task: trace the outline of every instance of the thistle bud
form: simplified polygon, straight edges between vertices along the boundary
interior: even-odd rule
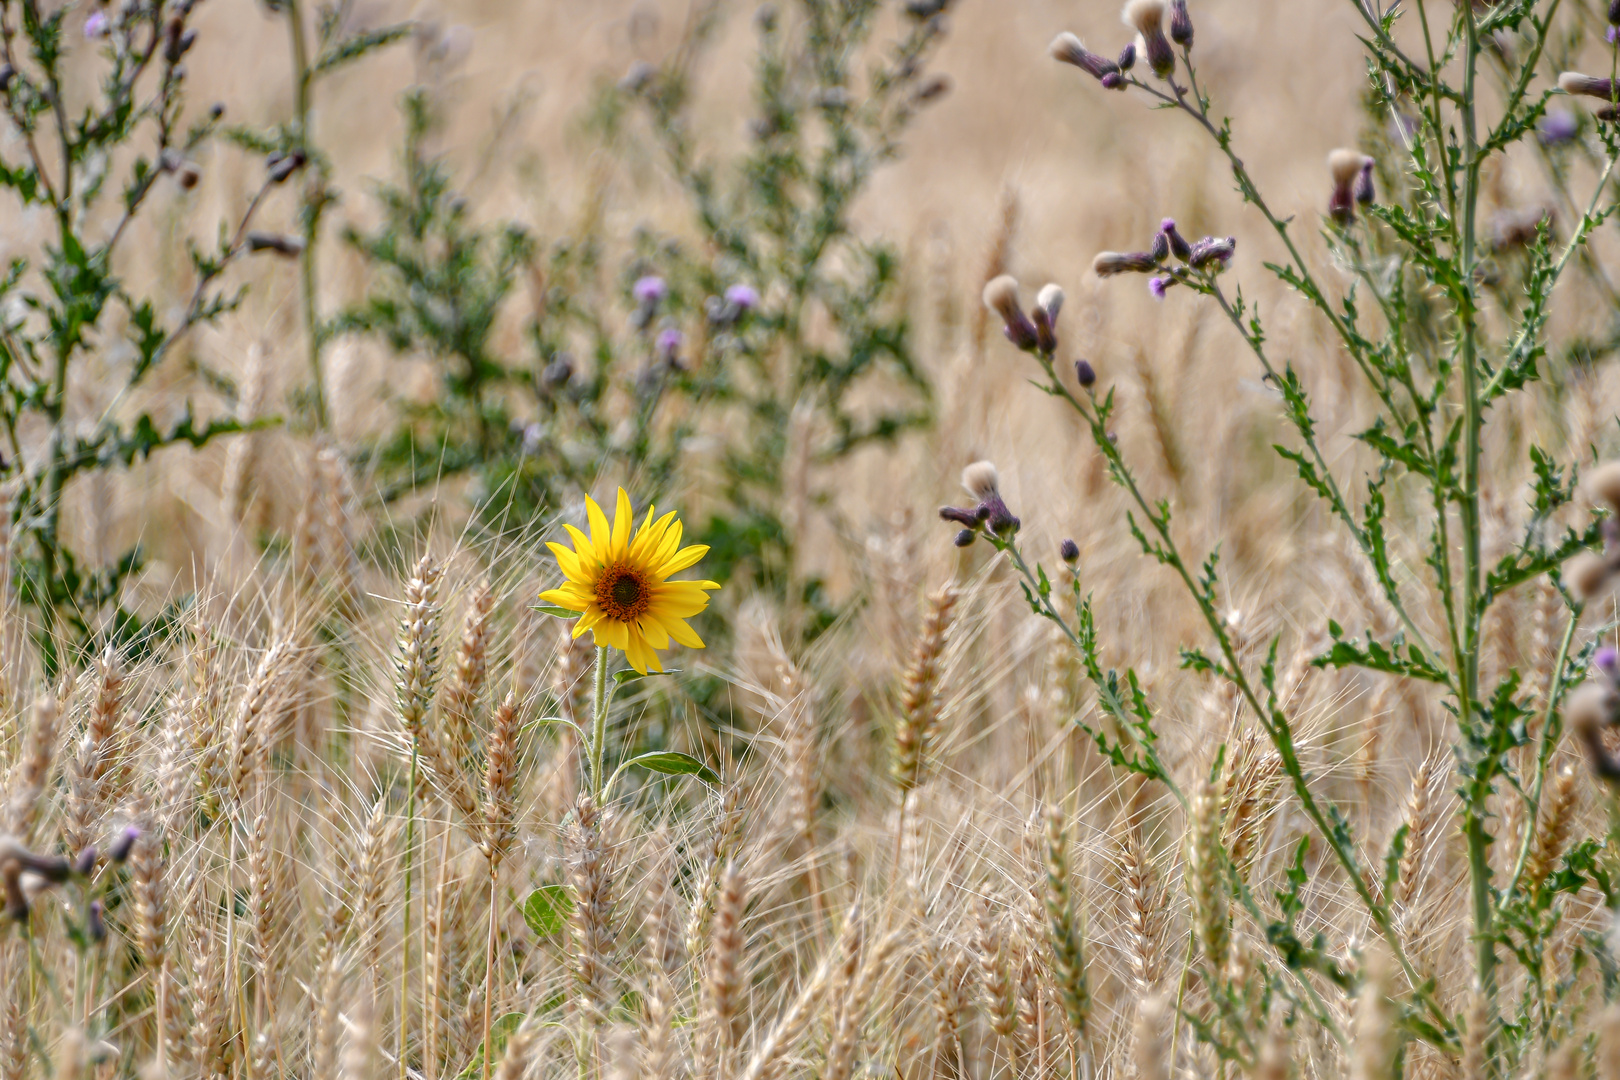
[[[964,470],[961,479],[963,487],[978,501],[977,513],[983,517],[986,527],[996,534],[1016,533],[1020,526],[1019,519],[1010,513],[999,491],[999,478],[995,466],[986,460],[968,465]]]
[[[1214,237],[1206,237],[1193,244],[1187,262],[1194,269],[1203,269],[1217,262],[1216,272],[1223,270],[1235,252],[1235,237],[1218,238]]]
[[[1559,88],[1569,95],[1588,96],[1612,101],[1614,95],[1614,83],[1613,79],[1592,77],[1576,72],[1563,72],[1558,79]]]
[[[959,548],[965,548],[973,544],[977,535],[976,531],[972,529],[964,528],[957,533],[953,541],[954,545]]]
[[[1093,258],[1093,270],[1099,277],[1108,277],[1128,272],[1143,273],[1150,273],[1156,270],[1161,259],[1152,252],[1122,253],[1104,251]]]
[[[1063,561],[1071,565],[1075,564],[1080,556],[1080,550],[1076,542],[1071,538],[1065,538],[1060,544],[1060,555]]]
[[[1607,12],[1607,21],[1612,26],[1620,26],[1620,0],[1611,0]]]
[[[1037,295],[1036,304],[1032,314],[1032,320],[1037,330],[1037,348],[1041,353],[1050,354],[1056,351],[1058,345],[1055,327],[1064,299],[1063,290],[1055,284],[1048,284],[1042,288]]]
[[[1162,232],[1156,234],[1149,250],[1157,262],[1163,262],[1169,255],[1171,250],[1169,238]]]
[[[1191,254],[1191,245],[1178,231],[1174,219],[1166,218],[1162,221],[1160,235],[1166,240],[1169,252],[1182,261],[1187,261]]]
[[[1361,171],[1365,157],[1357,151],[1343,148],[1332,151],[1328,159],[1328,167],[1333,184],[1333,188],[1328,207],[1329,214],[1339,225],[1349,225],[1354,219],[1355,185]]]
[[[1032,351],[1039,345],[1037,328],[1019,305],[1018,294],[1018,282],[1009,275],[1001,275],[987,283],[983,292],[983,300],[987,308],[996,312],[1003,319],[1006,337],[1018,348],[1025,351]]]
[[[93,871],[97,861],[98,853],[94,845],[88,845],[79,852],[72,865],[72,872],[80,877],[88,877]]]
[[[252,231],[247,234],[245,241],[247,250],[251,253],[269,252],[287,257],[296,257],[303,251],[304,245],[300,238],[265,232]]]
[[[141,830],[137,827],[132,825],[126,827],[115,839],[109,850],[108,857],[113,864],[121,864],[128,860],[135,844],[141,835]]]
[[[194,189],[201,180],[201,168],[195,162],[184,161],[174,169],[177,184],[182,190],[189,191]]]
[[[268,180],[274,184],[283,183],[306,164],[307,158],[302,149],[286,154],[279,152],[272,153],[266,160]]]
[[[1127,72],[1133,68],[1136,61],[1137,53],[1135,42],[1130,42],[1123,48],[1116,62],[1117,67],[1120,72]]]
[[[1592,551],[1577,553],[1563,567],[1562,576],[1577,599],[1584,602],[1594,597],[1602,590],[1612,571],[1607,560]]]
[[[1618,514],[1620,514],[1620,461],[1613,461],[1600,466],[1592,471],[1587,478],[1587,487],[1593,498],[1605,503]]]
[[[1611,682],[1606,679],[1587,681],[1571,693],[1565,703],[1563,711],[1566,723],[1585,748],[1591,767],[1600,778],[1613,782],[1620,778],[1620,763],[1616,763],[1610,755],[1603,739],[1604,730],[1615,722],[1617,712],[1620,708],[1620,698]]]
[[[1174,70],[1174,50],[1164,32],[1165,0],[1128,0],[1122,13],[1122,20],[1141,35],[1141,47],[1154,73],[1162,78],[1167,78]]]
[[[1193,27],[1187,7],[1186,0],[1171,0],[1170,15],[1170,38],[1185,49],[1190,49],[1193,43],[1194,33]]]
[[[1112,90],[1115,89],[1123,89],[1126,85],[1125,79],[1123,75],[1117,71],[1108,73],[1100,79],[1100,83],[1104,89]]]
[[[1082,388],[1089,388],[1095,384],[1096,378],[1096,373],[1092,364],[1083,358],[1075,361],[1075,369],[1077,381]]]
[[[107,934],[107,930],[104,915],[104,906],[101,900],[93,900],[88,906],[86,914],[86,932],[89,939],[93,942],[99,944],[105,941]]]
[[[1115,63],[1086,49],[1077,36],[1069,32],[1065,32],[1058,35],[1049,45],[1049,53],[1056,60],[1078,67],[1094,77],[1100,80],[1111,74],[1118,75],[1118,68]]]
[[[1354,196],[1357,204],[1363,206],[1373,205],[1375,198],[1375,191],[1373,179],[1374,160],[1368,156],[1363,162],[1354,190]]]

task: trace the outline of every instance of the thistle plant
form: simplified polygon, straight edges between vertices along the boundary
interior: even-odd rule
[[[1266,320],[1236,282],[1238,241],[1226,236],[1189,241],[1168,217],[1142,251],[1098,254],[1092,267],[1101,278],[1141,274],[1158,300],[1213,303],[1258,365],[1288,433],[1275,448],[1345,533],[1389,612],[1394,633],[1354,636],[1329,619],[1318,667],[1355,670],[1441,696],[1449,713],[1472,924],[1472,974],[1480,991],[1466,1018],[1440,999],[1407,950],[1389,902],[1409,833],[1400,827],[1380,859],[1302,759],[1295,719],[1278,683],[1277,642],[1256,658],[1223,615],[1219,549],[1194,557],[1172,527],[1171,501],[1151,495],[1114,437],[1116,395],[1092,363],[1059,364],[1061,290],[1048,285],[1027,313],[1011,278],[991,282],[984,301],[1003,318],[1007,339],[1040,367],[1039,386],[1074,412],[1128,499],[1127,526],[1145,555],[1174,573],[1202,615],[1209,643],[1182,649],[1182,666],[1228,688],[1274,750],[1293,802],[1333,861],[1311,868],[1302,845],[1275,907],[1251,894],[1213,828],[1209,782],[1172,774],[1158,752],[1157,712],[1135,671],[1104,668],[1095,617],[1079,568],[1058,583],[1022,552],[1017,518],[988,504],[943,511],[967,544],[982,535],[1013,564],[1032,610],[1056,624],[1078,652],[1108,727],[1077,719],[1112,765],[1163,786],[1194,821],[1189,873],[1200,918],[1224,920],[1227,907],[1273,950],[1264,968],[1265,995],[1339,1033],[1321,998],[1323,986],[1348,995],[1361,979],[1330,942],[1303,940],[1295,928],[1310,875],[1338,878],[1358,899],[1378,951],[1378,979],[1360,992],[1360,1017],[1379,1013],[1383,1043],[1358,1045],[1355,1067],[1385,1076],[1395,1055],[1392,1021],[1371,1004],[1395,998],[1405,1034],[1455,1056],[1469,1031],[1484,1042],[1478,1052],[1505,1076],[1565,1037],[1557,1016],[1571,987],[1546,978],[1544,951],[1580,888],[1595,885],[1611,908],[1619,900],[1599,862],[1613,838],[1566,839],[1568,787],[1548,774],[1562,741],[1565,693],[1584,679],[1595,641],[1582,643],[1578,618],[1613,566],[1610,556],[1581,555],[1606,542],[1605,513],[1582,514],[1574,493],[1585,446],[1534,446],[1490,424],[1512,395],[1535,396],[1544,378],[1561,376],[1547,326],[1552,295],[1615,209],[1612,82],[1558,71],[1547,57],[1571,40],[1559,2],[1401,6],[1351,0],[1366,55],[1370,120],[1403,133],[1371,155],[1347,148],[1331,155],[1318,228],[1330,262],[1310,257],[1301,238],[1308,207],[1273,207],[1240,157],[1232,122],[1217,113],[1194,60],[1193,10],[1157,0],[1131,0],[1124,18],[1139,37],[1114,61],[1063,34],[1050,47],[1056,60],[1193,124],[1225,159],[1239,196],[1266,221],[1285,256],[1264,268],[1303,301],[1360,374],[1370,421],[1355,435],[1375,464],[1359,479],[1333,466],[1305,379],[1268,338]],[[1539,219],[1516,262],[1491,248],[1482,216],[1482,172],[1534,132],[1564,93],[1606,100],[1581,138],[1597,167],[1564,234]],[[1483,673],[1484,624],[1495,603],[1547,580],[1564,609],[1547,687],[1539,697],[1515,667]],[[1224,1060],[1257,1066],[1266,1027],[1237,1010],[1223,971],[1226,931],[1213,922],[1199,930],[1210,1002],[1183,1015]],[[1529,518],[1522,537],[1495,560],[1486,558],[1484,503],[1490,492],[1521,482],[1528,488]],[[1600,776],[1614,773],[1597,733],[1615,718],[1612,690],[1595,690],[1572,705]],[[1521,803],[1526,825],[1507,837],[1495,822],[1497,795]],[[1493,877],[1491,846],[1510,843],[1507,874]],[[1576,950],[1608,964],[1610,947],[1595,936]],[[1404,564],[1409,545],[1421,548],[1421,567]]]

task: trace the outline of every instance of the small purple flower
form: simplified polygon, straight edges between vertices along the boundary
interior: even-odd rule
[[[1620,28],[1611,25],[1606,29],[1605,36],[1606,41],[1612,45],[1620,41]]]
[[[1620,674],[1620,651],[1612,647],[1606,647],[1597,651],[1594,660],[1595,666],[1611,679],[1616,679]]]
[[[656,348],[658,359],[663,362],[673,364],[677,362],[679,353],[684,343],[684,335],[676,328],[666,328],[658,334],[656,341]]]
[[[740,312],[747,312],[757,307],[760,302],[760,295],[753,287],[743,283],[736,283],[727,288],[724,295],[726,302]]]
[[[667,294],[667,285],[661,277],[654,275],[649,275],[639,278],[632,287],[632,295],[639,304],[655,304],[663,300]]]
[[[1541,143],[1546,146],[1560,145],[1573,139],[1578,132],[1579,124],[1574,114],[1566,110],[1553,110],[1545,115],[1538,127],[1538,137]]]
[[[1161,276],[1156,276],[1149,280],[1149,290],[1156,300],[1164,300],[1166,295],[1169,279]]]
[[[98,10],[90,14],[86,20],[84,27],[84,34],[87,39],[95,39],[106,35],[109,28],[109,20],[107,14],[103,11]]]

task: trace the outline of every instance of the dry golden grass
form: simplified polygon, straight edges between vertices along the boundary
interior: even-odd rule
[[[617,722],[668,721],[662,740],[717,767],[722,786],[645,784],[602,806],[580,791],[580,745],[546,714],[587,721],[590,656],[529,607],[549,567],[538,552],[466,546],[455,489],[423,534],[399,539],[344,454],[389,425],[395,400],[433,393],[420,363],[345,343],[328,355],[333,432],[264,431],[77,484],[66,496],[74,546],[106,560],[139,537],[153,559],[132,592],[143,611],[195,591],[185,630],[138,658],[97,657],[50,686],[24,643],[16,598],[4,596],[0,873],[33,920],[0,936],[0,1080],[541,1077],[1212,1077],[1220,1066],[1179,1015],[1211,992],[1188,967],[1200,955],[1253,1012],[1257,1077],[1374,1077],[1395,1022],[1386,995],[1410,990],[1322,843],[1311,845],[1296,932],[1365,980],[1354,995],[1312,979],[1323,1023],[1260,1006],[1265,927],[1229,904],[1220,876],[1228,862],[1267,911],[1306,828],[1274,754],[1234,694],[1178,667],[1178,651],[1207,632],[1176,580],[1144,559],[1122,524],[1125,502],[1071,415],[1024,385],[1021,361],[979,313],[978,290],[996,272],[1067,285],[1065,350],[1088,357],[1121,397],[1118,440],[1152,494],[1171,500],[1188,550],[1222,547],[1227,620],[1249,663],[1280,639],[1279,681],[1313,785],[1347,811],[1368,866],[1403,823],[1409,830],[1390,895],[1407,955],[1467,1034],[1456,1058],[1410,1043],[1407,1076],[1488,1076],[1470,972],[1465,857],[1452,822],[1448,718],[1437,695],[1370,674],[1311,667],[1327,619],[1389,635],[1394,623],[1321,508],[1271,454],[1278,411],[1236,334],[1181,295],[1164,303],[1088,271],[1096,250],[1127,250],[1169,213],[1191,234],[1238,235],[1237,275],[1270,316],[1272,341],[1310,384],[1331,462],[1348,476],[1369,463],[1352,439],[1369,405],[1313,314],[1257,271],[1274,246],[1206,142],[1044,60],[1045,41],[1080,17],[1069,3],[961,0],[939,66],[956,84],[857,208],[861,227],[899,242],[940,413],[933,429],[820,474],[837,513],[804,512],[801,573],[825,575],[853,613],[806,647],[776,599],[721,593],[726,644],[678,662],[725,682],[725,729],[654,688]],[[392,52],[325,89],[317,129],[335,158],[344,220],[368,221],[367,179],[388,175],[398,133],[396,93],[423,78],[452,109],[441,149],[465,176],[480,219],[521,218],[546,235],[688,227],[649,154],[602,151],[581,128],[594,88],[674,45],[683,3],[464,1],[429,12],[442,36]],[[1362,127],[1356,23],[1342,5],[1207,0],[1198,10],[1202,74],[1235,118],[1243,158],[1286,212],[1314,216],[1326,198],[1324,157]],[[981,544],[958,552],[934,515],[966,463],[988,457],[1046,565],[1072,536],[1107,662],[1135,666],[1159,709],[1160,755],[1193,798],[1185,811],[1161,788],[1114,771],[1071,720],[1101,715],[1070,648],[1022,602],[1006,566]],[[279,263],[253,267],[246,306],[189,343],[193,356],[242,380],[241,416],[277,415],[303,375],[295,272]],[[228,90],[274,121],[290,111],[279,18],[211,0],[197,24],[217,45],[193,60],[196,99]],[[220,152],[195,193],[170,198],[121,268],[185,295],[174,238],[205,235],[259,184],[241,158]],[[1620,380],[1599,368],[1568,394],[1503,404],[1521,429],[1566,455],[1619,449]],[[1526,864],[1539,879],[1606,807],[1572,747],[1559,752]],[[1518,590],[1488,626],[1489,662],[1545,687],[1561,627],[1546,595]],[[720,148],[740,142],[750,30],[735,12],[696,80],[703,136]],[[1547,978],[1587,980],[1578,1032],[1602,1032],[1601,1077],[1615,1078],[1617,1020],[1598,1018],[1597,973],[1568,968],[1577,935],[1608,929],[1600,896],[1586,889],[1550,940]],[[154,379],[137,401],[109,401],[91,370],[75,388],[77,413],[180,407],[178,380]],[[1522,528],[1525,476],[1495,472],[1487,483],[1499,551]],[[360,296],[365,269],[335,241],[322,254],[328,310]],[[1528,161],[1492,177],[1495,208],[1522,208],[1548,196]],[[524,923],[524,898],[542,887],[571,902],[542,933]],[[1507,799],[1493,866],[1505,880],[1524,838]],[[3,252],[35,243],[48,223],[6,210]],[[67,883],[49,861],[90,847],[103,858]],[[1523,1063],[1523,1076],[1577,1075],[1563,1058]],[[356,16],[377,22],[410,13],[380,0]],[[1421,537],[1401,537],[1399,559],[1419,565]],[[263,536],[285,541],[292,559],[264,555]],[[133,827],[127,861],[106,858]],[[290,200],[266,219],[288,227]]]

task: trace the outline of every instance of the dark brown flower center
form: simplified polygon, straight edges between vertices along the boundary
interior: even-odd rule
[[[638,569],[626,565],[606,568],[598,579],[595,591],[598,604],[608,617],[623,622],[632,621],[644,613],[650,602],[650,584]]]

